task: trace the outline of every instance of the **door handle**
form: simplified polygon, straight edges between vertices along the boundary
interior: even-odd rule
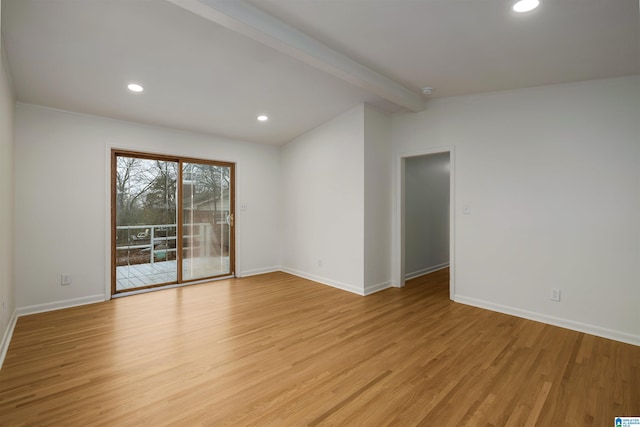
[[[226,220],[227,224],[232,227],[234,226],[234,214],[228,214]]]

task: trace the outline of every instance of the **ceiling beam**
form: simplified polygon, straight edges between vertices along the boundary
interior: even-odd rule
[[[413,112],[425,111],[426,104],[422,97],[391,79],[350,58],[248,3],[240,0],[166,0],[172,3],[226,28],[255,40],[367,91]]]

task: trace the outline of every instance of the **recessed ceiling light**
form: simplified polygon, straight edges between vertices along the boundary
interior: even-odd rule
[[[257,115],[257,120],[263,122],[267,121],[268,120],[268,116],[264,115],[259,115],[258,117]]]
[[[145,89],[140,85],[135,83],[131,83],[127,86],[130,91],[139,93],[140,92],[141,92]]]
[[[539,0],[521,0],[519,1],[513,5],[513,10],[516,12],[521,13],[528,12],[538,7],[539,5]]]

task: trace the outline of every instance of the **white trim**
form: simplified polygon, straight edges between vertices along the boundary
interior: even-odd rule
[[[240,162],[238,161],[228,162],[234,164],[234,174],[233,178],[234,186],[234,225],[230,231],[234,234],[233,246],[234,256],[234,271],[232,272],[235,277],[239,277],[239,273],[242,267],[242,257],[240,247],[242,246],[240,242],[242,241],[241,234],[243,225],[244,215],[241,219],[239,204],[241,199],[240,184],[239,175],[240,177]]]
[[[68,308],[84,305],[102,302],[106,301],[104,293],[95,295],[70,299],[22,307],[16,308],[17,315],[18,317],[28,315],[45,312]]]
[[[487,301],[465,296],[456,295],[454,301],[459,303],[510,315],[572,330],[638,346],[640,346],[640,335],[631,334],[571,320],[534,312],[513,307],[494,303]]]
[[[502,305],[474,298],[456,295],[454,301],[462,304],[544,323],[617,341],[640,346],[640,335],[636,335],[560,318]],[[18,317],[33,314],[101,302],[105,301],[105,295],[93,295],[95,296],[84,297],[18,308],[14,312],[0,344],[0,369],[2,368],[17,321]],[[275,267],[268,269],[256,269],[254,275],[280,271],[287,273],[359,295],[366,296],[393,286],[393,282],[389,281],[366,287],[365,292],[359,291],[356,287],[339,282],[284,267]],[[258,270],[266,270],[260,274]]]
[[[0,343],[0,369],[1,369],[7,353],[13,334],[17,321],[18,316],[16,311],[14,310],[13,314],[3,336],[2,340]]]
[[[109,300],[102,294],[59,301],[16,308],[12,316],[9,324],[0,343],[0,369],[1,369],[11,341],[18,318],[22,316],[68,308],[101,302]]]
[[[450,157],[450,203],[449,222],[450,226],[449,235],[449,262],[450,274],[449,289],[450,299],[454,301],[455,295],[455,216],[456,212],[455,201],[455,146],[445,146],[443,147],[436,147],[425,150],[398,153],[396,156],[395,167],[396,188],[395,207],[395,218],[393,226],[394,235],[393,240],[393,247],[395,251],[392,257],[392,269],[393,273],[392,284],[396,287],[401,287],[405,286],[404,243],[404,174],[405,158],[442,153],[449,153]]]
[[[237,277],[248,277],[257,275],[270,273],[283,271],[281,266],[273,266],[269,267],[255,269],[243,271],[238,273]]]
[[[281,271],[303,278],[322,284],[353,293],[361,296],[365,296],[364,290],[355,286],[329,279],[286,267],[281,267]]]
[[[365,285],[364,296],[367,296],[381,291],[389,288],[392,287],[392,282],[389,280],[384,282],[372,285]]]
[[[107,300],[111,298],[112,290],[111,276],[112,270],[112,250],[111,246],[112,242],[112,226],[111,209],[112,205],[111,194],[111,181],[112,177],[111,162],[111,155],[112,149],[116,149],[116,147],[109,143],[105,143],[105,217],[104,221],[105,227],[105,238],[104,243],[105,247],[104,280],[104,295]]]
[[[108,300],[117,295],[124,296],[121,294],[112,295],[111,282],[111,203],[111,154],[113,150],[126,151],[152,155],[159,155],[171,157],[190,158],[195,158],[187,153],[177,151],[170,153],[146,147],[138,147],[119,144],[107,141],[105,145],[105,224],[108,224],[105,228],[105,274],[104,278],[105,294],[105,300]],[[235,258],[234,273],[237,277],[238,272],[242,263],[242,255],[240,249],[240,236],[238,222],[239,182],[238,178],[239,174],[240,162],[235,160],[222,160],[199,156],[198,158],[202,160],[208,161],[230,163],[234,164],[234,178],[235,202],[234,207],[235,221],[233,229],[235,236],[234,244]],[[202,282],[189,282],[177,284],[173,287],[190,284],[201,283]],[[62,110],[53,110],[57,111],[67,112]],[[136,124],[135,122],[124,122]],[[89,116],[99,118],[99,116]],[[128,296],[133,293],[127,293]]]
[[[408,280],[423,276],[436,271],[449,267],[449,263],[447,262],[445,263],[444,263],[433,266],[418,270],[414,272],[405,274],[405,280]]]

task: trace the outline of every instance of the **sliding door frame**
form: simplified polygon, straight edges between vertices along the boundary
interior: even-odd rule
[[[110,189],[109,193],[110,213],[109,229],[110,237],[110,293],[111,297],[122,294],[149,290],[155,288],[181,286],[226,277],[236,277],[236,229],[237,217],[235,213],[236,199],[235,180],[235,163],[229,162],[173,155],[162,154],[116,148],[111,147],[109,151],[110,175],[108,179]],[[121,291],[116,291],[117,279],[116,252],[117,226],[116,216],[117,212],[116,200],[117,194],[116,184],[117,162],[118,156],[134,157],[142,159],[174,162],[178,164],[178,170],[176,186],[177,195],[176,216],[176,262],[177,274],[175,282],[160,283]],[[229,273],[187,280],[183,280],[183,224],[183,163],[194,163],[225,167],[229,168],[229,213],[232,219],[229,229]]]
[[[235,163],[229,162],[194,158],[181,156],[179,159],[178,178],[180,183],[178,201],[177,230],[177,244],[179,243],[181,250],[183,247],[184,207],[182,193],[183,163],[197,163],[225,167],[229,168],[229,189],[230,193],[229,200],[229,213],[231,216],[231,222],[229,225],[229,272],[224,274],[208,277],[183,280],[182,276],[183,270],[182,264],[183,260],[182,249],[179,256],[180,268],[178,268],[178,284],[187,284],[222,277],[235,276],[236,269],[235,262],[235,256],[236,252],[235,247],[236,241],[235,237],[236,223],[235,200]]]

